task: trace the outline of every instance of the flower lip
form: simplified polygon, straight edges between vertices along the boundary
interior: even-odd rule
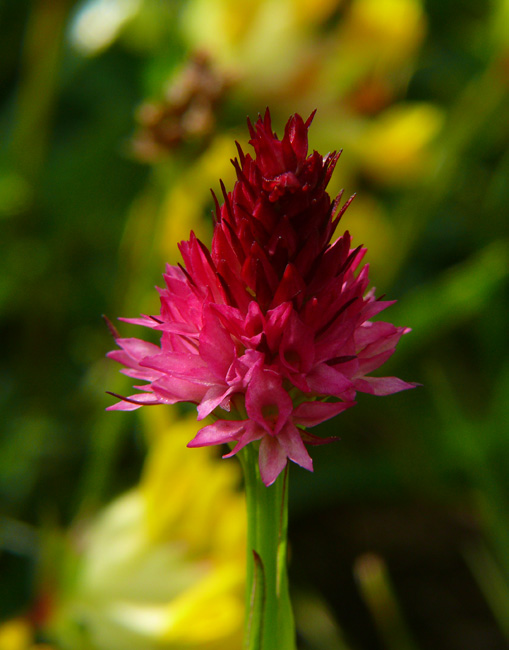
[[[264,368],[257,368],[252,377],[246,393],[246,410],[249,418],[264,428],[270,435],[277,436],[290,417],[293,411],[293,403],[291,398],[283,387],[281,377],[272,370]]]

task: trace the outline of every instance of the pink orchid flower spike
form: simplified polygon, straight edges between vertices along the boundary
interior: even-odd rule
[[[238,148],[239,158],[233,161],[238,177],[232,192],[223,191],[223,205],[216,200],[216,220],[210,252],[193,234],[179,245],[184,265],[166,267],[165,287],[160,290],[161,314],[123,320],[161,332],[159,346],[134,338],[116,338],[118,349],[107,355],[124,366],[123,373],[146,383],[135,387],[140,392],[121,399],[109,409],[132,410],[147,405],[187,402],[196,403],[199,421],[211,416],[213,422],[205,425],[189,443],[191,447],[228,443],[231,447],[230,457],[249,444],[259,445],[260,475],[266,485],[272,484],[290,460],[307,469],[314,469],[306,446],[332,441],[311,434],[306,430],[353,406],[357,391],[383,396],[417,386],[394,377],[370,376],[392,355],[399,340],[410,329],[371,319],[394,302],[379,300],[369,288],[368,265],[362,266],[365,249],[352,247],[348,231],[331,243],[334,232],[352,197],[340,207],[341,195],[332,202],[326,188],[340,154],[333,152],[324,157],[315,151],[308,155],[308,131],[313,115],[305,121],[297,114],[290,118],[281,141],[272,130],[269,110],[249,127],[254,157]]]

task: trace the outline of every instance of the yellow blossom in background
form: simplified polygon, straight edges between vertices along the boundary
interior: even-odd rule
[[[356,244],[361,244],[370,251],[370,268],[380,287],[387,286],[392,278],[392,274],[398,254],[398,240],[394,224],[387,215],[383,204],[374,197],[367,194],[363,196],[357,195],[349,209],[350,213],[348,222],[355,225]]]
[[[29,626],[23,619],[15,619],[5,623],[0,626],[0,650],[24,650],[30,647],[32,639],[32,634]]]
[[[422,5],[420,0],[354,0],[344,22],[341,26],[341,32],[344,39],[350,43],[350,46],[358,58],[368,51],[371,57],[376,56],[379,65],[390,63],[399,63],[412,54],[421,43],[425,33],[425,19]]]
[[[342,4],[341,0],[321,0],[315,3],[306,3],[301,0],[258,0],[241,3],[230,0],[189,0],[182,15],[182,32],[192,48],[206,49],[224,69],[233,71],[239,80],[239,93],[263,97],[265,102],[269,102],[269,97],[302,91],[302,79],[315,55],[317,30],[324,24],[329,16]]]
[[[18,618],[6,622],[0,625],[0,650],[52,650],[51,645],[34,643],[33,632],[32,627],[28,621],[22,618]]]
[[[184,420],[171,421],[172,409],[147,409],[143,416],[147,431],[151,434],[150,450],[139,487],[146,503],[148,534],[154,542],[170,536],[185,539],[191,555],[209,554],[216,558],[244,558],[245,542],[245,507],[243,494],[237,491],[240,479],[240,469],[237,463],[219,462],[213,450],[207,449],[205,454],[195,454],[193,449],[186,448],[190,436],[198,427],[194,416]],[[172,498],[168,498],[168,487],[171,487]]]
[[[236,174],[229,160],[237,155],[232,134],[217,136],[202,155],[182,173],[178,182],[170,186],[161,206],[159,226],[155,236],[161,259],[168,263],[176,263],[179,258],[177,243],[188,238],[191,230],[195,232],[196,236],[204,241],[209,241],[212,231],[212,221],[206,210],[207,205],[212,206],[211,187],[215,187],[219,193],[217,179],[221,177],[228,187],[233,181]]]
[[[116,499],[82,529],[76,528],[78,556],[69,587],[60,597],[60,603],[50,625],[62,647],[74,650],[140,650],[163,649],[238,650],[241,645],[244,610],[245,550],[245,508],[243,495],[237,491],[239,475],[236,464],[215,461],[213,450],[188,450],[185,444],[198,428],[194,419],[170,421],[167,410],[149,412],[150,449],[139,486]]]
[[[346,110],[346,120],[358,113],[373,113],[392,102],[405,86],[413,67],[413,60],[426,34],[426,20],[421,0],[353,0],[332,32],[321,45],[317,62],[314,84],[312,90],[314,99],[319,96],[321,102],[340,102]]]
[[[350,4],[329,0],[316,3],[297,1],[261,0],[245,3],[235,3],[230,0],[189,0],[182,15],[182,30],[191,47],[206,49],[220,65],[235,72],[239,80],[239,91],[243,96],[262,97],[265,102],[273,102],[276,97],[285,107],[292,105],[294,110],[305,112],[332,102],[350,98],[345,93],[365,91],[364,85],[374,85],[377,94],[383,91],[385,103],[392,98],[392,87],[398,87],[405,83],[411,70],[413,57],[421,44],[426,31],[426,22],[421,0],[355,0]]]
[[[301,0],[247,0],[241,3],[230,0],[189,0],[183,14],[183,30],[192,44],[196,46],[210,48],[219,62],[229,65],[239,66],[240,70],[251,71],[262,64],[268,55],[277,49],[285,60],[289,59],[289,52],[285,53],[283,46],[300,42],[305,34],[322,23],[342,4],[342,0],[318,0],[312,3]],[[284,43],[271,38],[276,35],[284,39]],[[272,64],[278,66],[278,61],[273,60]]]
[[[389,185],[412,182],[420,179],[431,170],[433,159],[431,147],[443,124],[444,116],[440,109],[430,104],[401,104],[389,108],[367,124],[352,143],[362,169],[374,180],[380,183]]]

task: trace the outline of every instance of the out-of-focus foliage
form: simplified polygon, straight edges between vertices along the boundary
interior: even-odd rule
[[[106,608],[96,611],[102,597],[112,606],[119,594],[107,590],[117,570],[137,589],[138,579],[168,602],[169,581],[152,577],[164,555],[147,551],[180,531],[195,555],[235,547],[230,497],[204,505],[214,491],[195,477],[200,461],[188,471],[170,456],[175,440],[158,419],[180,414],[105,414],[106,390],[123,393],[124,380],[103,355],[113,345],[100,317],[157,312],[157,284],[165,264],[179,261],[177,243],[193,230],[206,242],[211,235],[211,186],[220,197],[219,177],[231,189],[236,138],[247,149],[245,120],[269,106],[277,130],[295,110],[306,116],[317,108],[310,145],[320,151],[344,148],[330,192],[358,193],[341,224],[367,252],[378,291],[398,300],[390,320],[413,327],[390,364],[395,375],[425,384],[422,389],[380,400],[366,400],[322,429],[341,436],[341,442],[315,452],[315,474],[291,471],[292,576],[300,597],[320,619],[322,632],[301,613],[302,648],[362,648],[432,648],[497,650],[509,639],[509,455],[508,406],[509,140],[509,3],[448,0],[173,0],[21,0],[0,6],[2,54],[0,69],[0,310],[2,341],[0,463],[0,620],[13,620],[0,630],[0,650],[43,648],[43,642],[88,648],[82,636],[67,638],[78,610],[92,628],[113,634]],[[132,557],[113,551],[120,540],[140,544],[143,563],[127,573]],[[175,555],[166,570],[177,580],[202,566]],[[167,618],[143,617],[151,639]],[[74,575],[52,585],[50,601],[45,598],[49,578],[65,575],[73,563]],[[142,619],[130,616],[115,632],[119,638]],[[197,528],[192,520],[209,516],[217,522],[216,537],[207,523]],[[122,334],[136,335],[131,326],[121,324]],[[394,616],[380,619],[389,602]],[[183,505],[194,517],[179,519]],[[335,628],[328,611],[339,621],[343,634]],[[97,582],[88,578],[103,563]]]

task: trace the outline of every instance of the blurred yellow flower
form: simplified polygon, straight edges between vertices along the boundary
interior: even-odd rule
[[[184,420],[171,421],[171,409],[147,409],[143,415],[147,431],[152,432],[151,448],[140,484],[140,489],[146,504],[148,534],[154,542],[171,537],[185,539],[191,555],[208,554],[218,558],[244,558],[245,542],[245,506],[243,494],[235,489],[240,480],[240,468],[236,462],[216,462],[216,453],[208,447],[204,455],[186,447],[190,437],[200,427],[194,416]],[[167,498],[170,487],[172,498]]]
[[[396,89],[404,88],[412,69],[412,60],[423,40],[426,30],[426,20],[421,0],[353,0],[335,29],[322,44],[315,77],[314,98],[319,91],[321,102],[342,100],[354,112],[374,112],[393,101]]]
[[[375,55],[378,65],[395,62],[401,62],[412,53],[421,42],[425,32],[425,21],[423,9],[420,0],[354,0],[345,20],[342,24],[341,31],[343,38],[349,41],[358,56]]]
[[[230,0],[189,0],[182,15],[182,31],[192,48],[204,48],[226,69],[233,70],[241,82],[239,92],[262,96],[269,102],[267,94],[280,94],[287,89],[299,90],[295,83],[300,78],[316,46],[317,30],[341,4],[343,0],[318,0],[312,3],[301,0],[250,0],[241,3]]]
[[[413,182],[430,171],[433,160],[431,145],[433,140],[438,134],[443,124],[444,118],[443,112],[437,107],[429,104],[420,103],[416,104],[401,104],[389,108],[368,123],[352,143],[362,168],[372,179],[385,184],[397,184]]]
[[[33,633],[31,625],[26,619],[18,618],[6,622],[0,625],[0,650],[51,650],[51,646],[44,644],[35,644],[33,640]]]
[[[398,238],[393,224],[388,217],[381,202],[374,197],[365,193],[364,195],[357,195],[349,209],[350,215],[344,225],[355,224],[355,236],[354,245],[361,244],[369,250],[370,260],[370,268],[377,279],[378,287],[384,287],[389,284],[397,267],[398,253]]]
[[[216,194],[219,190],[217,178],[222,178],[227,186],[233,182],[236,174],[229,160],[237,155],[232,133],[217,136],[201,156],[183,172],[177,183],[171,186],[163,202],[161,209],[160,225],[156,237],[161,258],[168,263],[176,263],[180,258],[177,246],[178,242],[188,239],[191,229],[202,241],[209,241],[212,233],[212,219],[206,219],[206,204],[213,205],[209,188],[215,188]]]
[[[276,33],[286,34],[294,40],[299,37],[299,32],[321,23],[336,9],[342,4],[342,0],[317,0],[311,3],[306,0],[246,0],[241,3],[231,0],[190,0],[183,15],[183,25],[189,39],[196,45],[210,48],[221,62],[234,63],[239,56],[248,60],[252,57],[263,56],[263,50],[268,46],[271,51],[282,44],[272,41],[266,37]]]
[[[70,589],[62,595],[52,626],[58,640],[73,650],[140,650],[163,649],[237,650],[241,647],[244,615],[245,529],[244,497],[237,489],[239,474],[236,464],[216,462],[212,449],[188,450],[185,445],[197,430],[196,418],[172,422],[168,416],[170,409],[154,409],[146,414],[151,435],[150,450],[139,486],[116,499],[77,535],[81,547]]]

